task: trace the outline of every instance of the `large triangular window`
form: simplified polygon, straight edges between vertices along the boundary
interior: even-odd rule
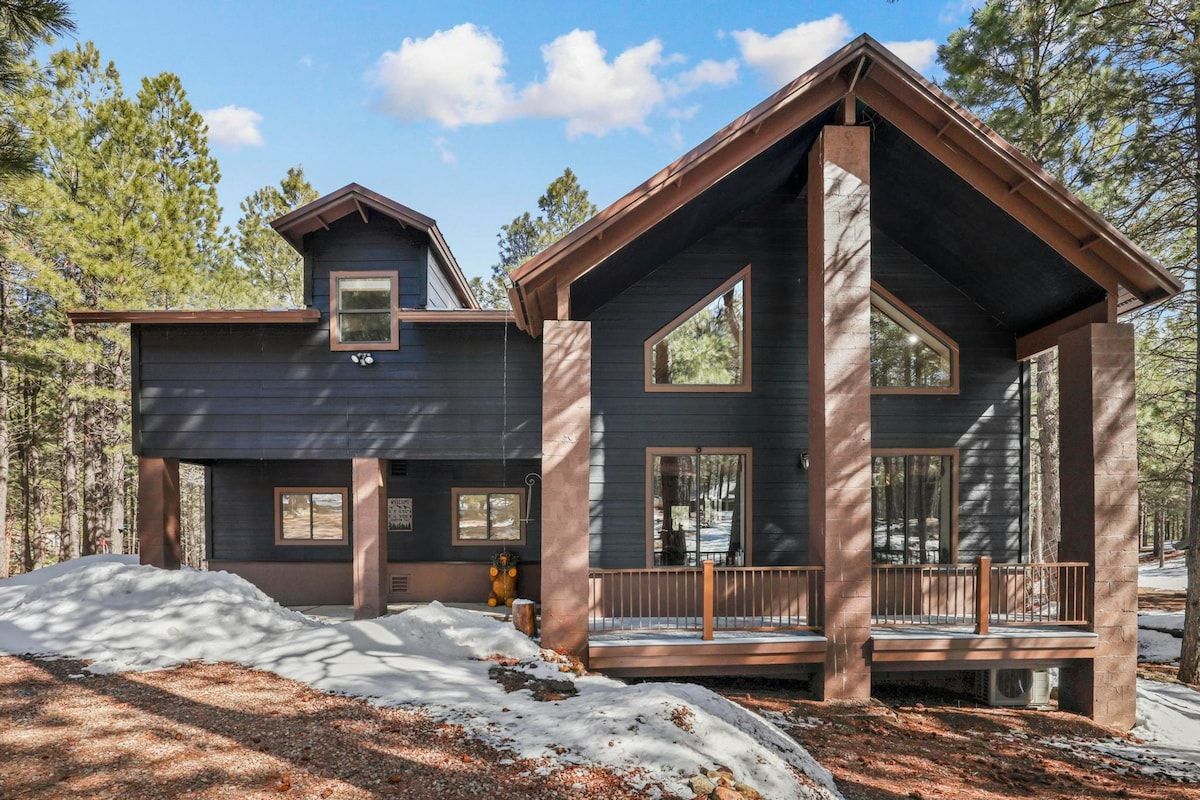
[[[871,295],[870,342],[871,348],[871,386],[874,393],[956,393],[958,389],[958,347],[950,338],[877,284],[873,284]]]
[[[650,337],[645,344],[645,387],[647,391],[750,391],[750,267],[747,266],[699,302]]]

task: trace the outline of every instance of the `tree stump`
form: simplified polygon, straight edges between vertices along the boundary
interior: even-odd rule
[[[513,623],[516,629],[530,638],[535,638],[537,633],[536,607],[534,601],[523,599],[516,599],[512,605]]]

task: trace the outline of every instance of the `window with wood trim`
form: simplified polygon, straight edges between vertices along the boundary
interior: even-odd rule
[[[954,564],[957,559],[957,450],[875,450],[872,457],[872,561],[877,564]]]
[[[526,521],[523,517],[525,506],[525,488],[453,488],[452,493],[453,545],[522,546],[526,540]]]
[[[277,487],[275,491],[275,543],[282,545],[344,545],[348,543],[348,490],[343,487]]]
[[[645,344],[645,387],[647,391],[751,391],[750,373],[750,266],[747,266],[711,293],[649,338]]]
[[[360,271],[356,272],[332,272],[330,280],[330,340],[332,350],[385,350],[398,348],[398,277],[396,273]]]
[[[751,453],[749,449],[717,448],[652,448],[647,451],[647,483],[648,565],[658,567],[698,567],[707,559],[721,566],[738,566],[748,564],[751,496],[750,491]]]
[[[871,383],[873,393],[958,393],[958,348],[956,343],[906,305],[874,283],[871,292],[871,317],[870,321]]]

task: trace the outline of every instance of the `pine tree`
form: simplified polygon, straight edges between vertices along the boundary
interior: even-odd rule
[[[595,215],[597,208],[589,199],[587,190],[581,187],[573,171],[567,168],[563,174],[550,183],[546,191],[538,200],[539,215],[535,218],[528,212],[523,213],[501,228],[498,238],[499,262],[492,267],[492,276],[486,280],[479,278],[472,279],[471,286],[485,307],[507,308],[509,304],[507,293],[510,274],[519,266]]]
[[[301,257],[270,227],[270,222],[303,205],[317,199],[318,194],[305,177],[301,165],[290,169],[279,185],[269,185],[258,189],[240,204],[242,215],[237,224],[236,254],[240,267],[254,295],[246,300],[251,306],[299,308],[303,306],[303,266]]]

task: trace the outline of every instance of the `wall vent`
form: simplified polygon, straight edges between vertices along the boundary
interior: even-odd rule
[[[405,460],[392,460],[390,463],[390,474],[394,477],[406,477],[408,473],[408,462]]]
[[[410,576],[406,574],[390,575],[390,594],[405,594],[409,592],[409,584]]]

